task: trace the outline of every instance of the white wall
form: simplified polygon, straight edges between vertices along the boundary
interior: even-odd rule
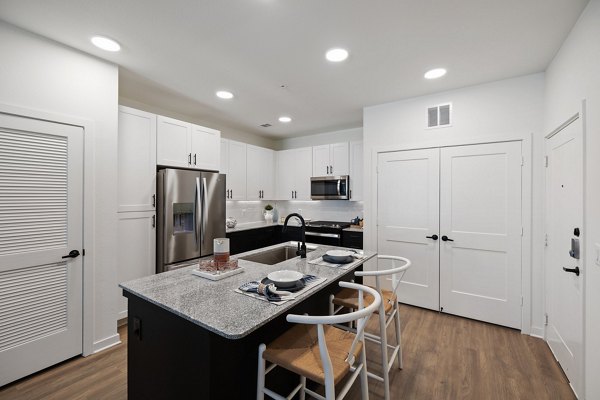
[[[291,138],[281,139],[275,143],[277,150],[284,150],[297,148],[317,146],[327,144],[352,141],[361,141],[363,132],[362,127],[355,128],[335,131],[326,132],[305,136]]]
[[[586,129],[586,179],[585,210],[586,214],[584,240],[586,264],[583,273],[585,277],[586,306],[585,315],[585,362],[586,366],[585,387],[585,399],[600,399],[600,382],[598,375],[600,368],[600,266],[594,264],[594,244],[600,244],[600,154],[595,152],[600,150],[600,45],[600,0],[591,0],[577,23],[546,71],[546,100],[544,133],[548,133],[560,124],[580,110],[582,98],[587,100]]]
[[[532,333],[543,335],[543,304],[541,275],[542,243],[542,202],[543,196],[542,185],[542,124],[544,85],[544,74],[536,74],[479,85],[365,108],[363,118],[364,126],[363,130],[365,155],[365,193],[370,194],[377,188],[368,186],[372,175],[372,153],[374,148],[406,146],[427,144],[434,145],[453,140],[465,140],[490,136],[513,138],[520,135],[534,134],[532,149],[533,181],[532,196],[533,208],[532,239],[536,244],[532,250]],[[427,107],[449,102],[453,105],[452,126],[438,129],[426,129]],[[369,196],[365,197],[365,248],[376,251],[375,234],[374,207]]]
[[[90,120],[93,124],[94,136],[94,186],[96,190],[94,197],[94,243],[92,249],[86,249],[86,262],[94,265],[93,317],[94,321],[93,338],[97,348],[118,342],[116,327],[117,286],[116,277],[116,224],[117,196],[114,188],[117,176],[117,135],[118,117],[117,110],[118,70],[116,66],[4,23],[0,21],[0,53],[2,57],[0,64],[0,103],[8,105]]]

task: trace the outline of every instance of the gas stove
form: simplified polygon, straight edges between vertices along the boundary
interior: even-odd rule
[[[341,246],[342,230],[351,226],[350,222],[320,221],[312,221],[306,224],[306,234],[307,242],[318,244],[321,244],[337,246]]]

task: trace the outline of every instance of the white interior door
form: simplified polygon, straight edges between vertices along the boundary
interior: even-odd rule
[[[571,240],[576,239],[583,243],[582,237],[575,236],[575,227],[581,231],[583,219],[583,153],[581,120],[577,119],[545,141],[548,163],[546,178],[546,197],[547,201],[546,220],[547,237],[546,258],[546,303],[548,318],[546,334],[548,343],[569,379],[574,391],[578,394],[582,395],[583,356],[583,278],[586,271],[582,270],[580,276],[562,269],[584,268],[579,260],[570,256]]]
[[[82,257],[61,258],[73,250],[82,251],[83,151],[83,133],[82,128],[8,115],[0,113],[0,386],[81,353],[82,349]]]
[[[400,302],[437,310],[439,306],[439,247],[436,238],[439,233],[439,155],[440,149],[432,149],[403,151],[379,154],[378,163],[378,203],[377,214],[378,254],[395,255],[409,258],[413,265],[405,274],[398,293]]]
[[[521,178],[522,159],[520,142],[507,142],[441,148],[440,208],[440,308],[445,312],[515,328],[521,328]]]

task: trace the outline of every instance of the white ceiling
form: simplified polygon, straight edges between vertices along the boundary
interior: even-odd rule
[[[120,95],[144,103],[272,138],[289,137],[362,125],[362,107],[545,70],[588,0],[281,0],[26,0],[0,0],[0,18],[10,23],[121,65]],[[117,39],[124,49],[118,53],[107,53],[92,46],[88,39],[97,33]],[[345,63],[331,64],[324,59],[325,50],[339,46],[347,48],[351,56]],[[448,69],[448,76],[436,81],[427,81],[422,76],[426,70],[439,65]],[[237,97],[231,101],[220,100],[213,95],[217,89],[230,89]],[[280,124],[276,118],[285,114],[294,118],[291,124]],[[272,123],[270,128],[258,127],[264,123]]]

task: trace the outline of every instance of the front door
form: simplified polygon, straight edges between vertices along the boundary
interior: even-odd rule
[[[82,353],[82,257],[74,254],[82,251],[83,203],[83,129],[77,127],[4,114],[0,114],[0,386]],[[63,258],[73,251],[73,257]]]
[[[412,266],[405,274],[398,291],[398,297],[400,302],[435,310],[439,310],[439,247],[438,243],[439,223],[439,148],[429,149],[392,152],[380,154],[378,160],[378,190],[377,219],[378,253],[406,257],[412,261]]]
[[[521,329],[521,175],[522,159],[520,142],[506,142],[441,148],[440,210],[440,309],[445,312],[514,328]]]
[[[583,289],[585,272],[582,268],[581,260],[570,254],[572,240],[582,242],[583,202],[583,159],[582,126],[581,120],[577,118],[546,140],[546,152],[548,159],[548,165],[546,171],[546,197],[547,201],[546,218],[547,240],[545,269],[547,290],[546,297],[548,320],[546,335],[548,343],[568,378],[575,393],[582,395],[583,355]]]

